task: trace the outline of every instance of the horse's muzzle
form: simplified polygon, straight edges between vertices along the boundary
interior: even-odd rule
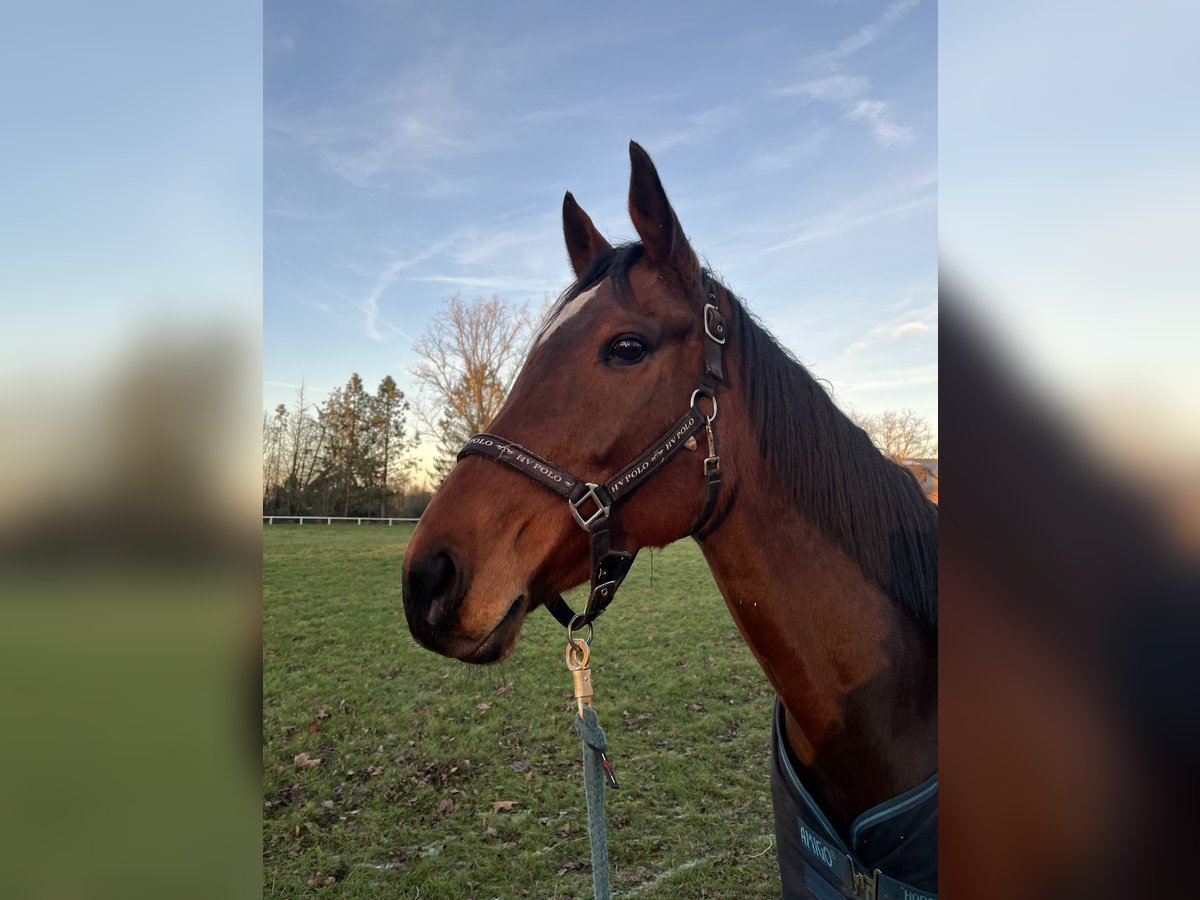
[[[453,553],[447,548],[406,561],[403,578],[403,602],[410,627],[415,637],[432,649],[440,648],[425,641],[425,637],[434,638],[438,646],[444,641],[436,640],[437,635],[447,629],[466,592],[467,582],[461,565],[457,562]]]
[[[462,561],[451,549],[444,547],[433,552],[413,557],[405,567],[403,577],[403,603],[410,631],[420,645],[439,654],[479,665],[495,662],[505,657],[515,635],[512,627],[519,622],[525,611],[526,594],[522,593],[512,600],[499,620],[483,634],[464,629],[458,614],[469,588],[470,578]]]

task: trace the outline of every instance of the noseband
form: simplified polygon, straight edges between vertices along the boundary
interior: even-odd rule
[[[647,450],[603,484],[586,482],[520,445],[489,433],[476,434],[458,453],[457,460],[473,454],[501,463],[565,499],[576,523],[588,533],[590,546],[590,590],[585,611],[577,616],[560,594],[546,606],[564,628],[579,628],[590,624],[608,607],[632,565],[637,551],[623,550],[615,544],[623,543],[624,533],[620,528],[617,508],[704,429],[709,449],[703,468],[706,483],[704,508],[689,535],[697,533],[706,523],[715,509],[722,478],[714,425],[718,414],[716,388],[726,383],[723,361],[727,325],[718,307],[715,283],[710,273],[704,272],[706,299],[702,312],[705,346],[699,386],[692,394],[688,410]],[[710,415],[700,409],[701,398],[707,398],[713,408]]]

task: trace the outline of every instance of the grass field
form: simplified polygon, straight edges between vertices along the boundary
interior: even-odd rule
[[[412,527],[276,526],[264,528],[263,835],[265,896],[398,897],[410,898],[591,897],[591,884],[579,744],[571,732],[571,680],[563,664],[564,632],[542,609],[529,616],[513,656],[499,665],[476,668],[419,649],[408,634],[400,600],[401,557]],[[614,894],[644,897],[779,897],[769,790],[769,722],[773,696],[730,618],[696,546],[688,540],[639,559],[613,607],[597,625],[592,658],[598,711],[621,788],[606,797]]]

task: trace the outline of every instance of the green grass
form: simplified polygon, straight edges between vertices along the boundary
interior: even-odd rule
[[[264,529],[264,895],[410,898],[591,897],[579,742],[571,732],[571,680],[563,661],[565,633],[542,609],[528,617],[513,655],[502,664],[477,668],[417,648],[407,631],[400,600],[401,558],[411,527],[274,526]],[[606,798],[614,894],[650,897],[778,897],[779,891],[769,791],[770,688],[736,629],[694,543],[685,541],[639,559],[614,605],[597,626],[592,658],[596,707],[621,787]],[[299,771],[293,761],[302,751],[321,764]],[[319,873],[337,880],[319,888],[308,883]],[[513,801],[511,811],[493,809],[496,801]]]

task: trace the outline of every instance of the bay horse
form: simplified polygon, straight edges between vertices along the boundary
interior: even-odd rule
[[[937,512],[907,470],[882,455],[813,378],[697,259],[646,151],[631,141],[630,217],[641,241],[613,247],[568,192],[563,201],[563,231],[575,281],[547,316],[508,398],[486,433],[472,440],[420,519],[404,559],[403,602],[410,630],[421,646],[470,663],[494,663],[511,652],[527,613],[544,605],[570,621],[559,593],[591,578],[588,609],[571,625],[590,623],[606,607],[636,551],[691,537],[698,543],[737,626],[778,696],[771,780],[784,896],[929,897],[937,890]]]

